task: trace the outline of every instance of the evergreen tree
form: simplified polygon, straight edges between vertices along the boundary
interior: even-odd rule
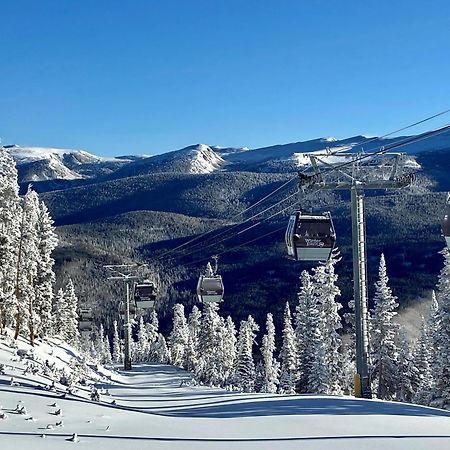
[[[387,275],[384,255],[382,254],[380,259],[379,272],[379,278],[375,285],[376,289],[375,296],[375,307],[372,316],[371,324],[372,340],[372,372],[373,380],[377,389],[377,398],[389,400],[395,397],[397,382],[397,366],[398,348],[396,344],[396,338],[398,331],[398,326],[393,320],[397,313],[396,310],[398,304],[388,285],[389,280]]]
[[[64,291],[63,289],[59,289],[54,299],[53,304],[53,334],[57,335],[62,338],[66,324],[68,319],[67,312],[67,304]]]
[[[280,352],[281,368],[279,392],[285,394],[295,394],[295,380],[297,365],[297,354],[295,337],[289,304],[290,303],[286,302],[284,317],[283,338],[282,343],[282,347]]]
[[[20,218],[21,214],[20,199],[18,193],[17,172],[13,158],[4,149],[0,149],[0,332],[8,325],[12,324],[17,311],[16,298],[15,294],[16,286],[16,275],[18,243],[20,239],[20,227],[21,223]]]
[[[414,384],[418,377],[418,370],[414,365],[412,353],[403,330],[398,333],[398,342],[397,346],[399,350],[397,361],[397,376],[396,399],[403,402],[411,402],[413,398],[417,388]]]
[[[320,327],[314,329],[314,335],[312,336],[311,347],[314,351],[314,355],[309,372],[307,373],[308,377],[307,392],[318,394],[327,394],[331,392],[330,381],[330,374],[329,372],[330,368],[327,364],[327,354],[323,337]]]
[[[158,338],[159,328],[159,323],[157,314],[155,310],[152,310],[150,317],[150,322],[146,324],[146,328],[148,343],[148,361],[154,361],[156,357],[155,352],[155,346]]]
[[[138,330],[138,335],[137,333],[138,340],[136,344],[135,353],[134,357],[135,361],[144,362],[148,361],[149,353],[149,342],[147,330],[142,315],[139,319]]]
[[[115,363],[119,363],[123,361],[123,354],[121,342],[119,336],[118,329],[118,325],[116,320],[114,320],[113,325],[113,335],[112,350],[112,361]]]
[[[232,318],[228,316],[225,323],[225,326],[221,328],[221,335],[220,339],[221,343],[219,347],[219,354],[221,373],[221,380],[223,385],[226,386],[233,382],[236,357],[236,346],[237,342],[236,333],[236,329]]]
[[[199,336],[201,325],[201,313],[195,304],[191,313],[188,318],[188,334],[189,332],[187,351],[185,357],[185,363],[186,369],[192,372],[198,371],[199,359],[198,355],[199,345]]]
[[[213,385],[219,385],[223,377],[221,372],[219,350],[222,344],[221,339],[221,330],[224,326],[223,320],[218,313],[219,307],[217,303],[209,303],[205,305],[199,333],[198,350],[198,361],[197,376],[204,382]]]
[[[235,375],[235,385],[237,386],[245,392],[253,392],[255,387],[255,365],[253,357],[253,347],[256,333],[259,329],[259,327],[250,315],[247,320],[241,322],[237,343],[237,353]]]
[[[106,350],[106,345],[104,337],[105,334],[103,324],[101,323],[98,330],[97,330],[95,338],[95,345],[97,357],[97,361],[102,364],[104,363],[105,356]]]
[[[343,343],[342,350],[342,381],[341,385],[343,393],[347,395],[354,395],[354,387],[355,381],[354,379],[356,371],[356,360],[355,343],[350,342],[348,343]]]
[[[186,350],[189,336],[187,324],[184,312],[184,306],[181,304],[175,304],[174,308],[173,325],[172,331],[169,337],[171,360],[172,364],[179,367],[184,367]]]
[[[36,324],[38,317],[35,311],[35,298],[34,281],[37,275],[38,255],[37,221],[39,205],[39,200],[37,194],[29,188],[23,199],[22,206],[20,213],[20,230],[16,262],[16,276],[15,295],[16,299],[15,328],[15,333],[14,337],[16,340],[26,323],[28,328],[30,344],[34,346],[35,330]]]
[[[314,286],[310,275],[307,271],[303,271],[300,276],[301,284],[300,292],[298,294],[298,304],[296,308],[295,321],[295,333],[297,352],[298,356],[297,389],[298,393],[306,393],[311,392],[309,387],[313,364],[316,357],[317,345],[316,339],[322,340],[319,327],[320,323],[319,305],[314,294]]]
[[[159,332],[157,343],[156,341],[155,347],[155,351],[156,361],[160,363],[161,364],[168,364],[170,361],[171,356],[170,351],[167,345],[166,340],[163,335]]]
[[[450,409],[450,311],[450,251],[446,248],[441,252],[444,257],[444,266],[441,270],[438,281],[436,292],[436,296],[438,308],[435,314],[436,321],[434,325],[433,337],[435,361],[433,364],[434,381],[431,396],[431,406],[447,409]]]
[[[40,319],[40,335],[47,336],[51,333],[52,327],[52,317],[53,285],[55,281],[55,275],[53,269],[54,261],[51,255],[58,243],[58,239],[53,226],[53,221],[50,216],[46,206],[41,200],[37,213],[37,232],[38,260],[36,277],[34,281],[35,297],[36,310]]]
[[[427,319],[422,318],[420,333],[414,349],[413,358],[415,370],[416,368],[417,379],[412,381],[415,392],[413,399],[415,403],[426,405],[430,404],[434,384],[433,371],[436,367],[434,363],[435,359],[434,355],[437,313],[438,309],[435,291],[433,291],[431,305],[429,310]]]
[[[336,284],[338,276],[335,272],[335,264],[340,260],[337,254],[333,254],[326,264],[317,267],[313,269],[313,276],[314,294],[317,299],[320,316],[319,327],[321,338],[323,341],[324,362],[327,368],[328,377],[326,393],[331,394],[342,394],[343,366],[342,361],[342,341],[338,331],[342,329],[342,323],[338,312],[343,306],[335,299],[340,295],[340,291]]]
[[[64,291],[65,306],[66,310],[63,314],[66,320],[64,326],[63,333],[63,337],[66,342],[70,344],[75,345],[77,342],[79,336],[78,325],[78,300],[73,283],[70,278]]]
[[[264,379],[263,381],[262,392],[271,393],[276,393],[279,381],[279,371],[280,373],[279,362],[274,358],[275,344],[275,329],[273,321],[273,317],[271,313],[268,313],[266,323],[266,333],[263,337],[261,351],[263,358],[263,367]]]

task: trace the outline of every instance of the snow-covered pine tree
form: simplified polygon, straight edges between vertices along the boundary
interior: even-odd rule
[[[235,380],[234,384],[245,392],[253,392],[255,383],[255,365],[253,357],[253,347],[256,335],[259,328],[253,318],[250,315],[246,321],[241,321],[237,343],[237,353],[235,373]]]
[[[342,352],[343,375],[342,388],[344,393],[350,395],[354,392],[354,380],[356,372],[356,334],[355,311],[355,300],[351,299],[348,303],[348,307],[349,311],[343,315],[345,321],[347,325],[348,335],[348,341],[344,342]],[[369,324],[370,322],[370,316],[369,319]]]
[[[432,381],[430,366],[431,354],[432,350],[429,337],[427,324],[423,317],[422,317],[420,333],[414,348],[413,355],[413,363],[416,370],[417,378],[412,380],[412,385],[415,392],[413,399],[413,403],[427,404],[426,398],[430,392]]]
[[[66,310],[64,314],[66,321],[64,325],[63,333],[63,337],[66,342],[70,344],[75,345],[77,342],[79,336],[78,325],[78,299],[75,291],[74,284],[70,278],[64,291],[64,297],[66,306]]]
[[[266,333],[262,339],[261,353],[263,358],[263,381],[262,392],[271,393],[276,393],[279,382],[280,368],[279,363],[274,356],[275,348],[275,327],[273,321],[273,317],[271,313],[268,312],[266,322]]]
[[[221,373],[219,349],[222,344],[221,339],[221,330],[224,326],[224,321],[219,315],[219,305],[216,303],[209,303],[205,305],[199,333],[198,350],[198,367],[196,372],[199,379],[204,382],[213,385],[219,385],[223,378]]]
[[[118,331],[118,327],[117,320],[114,320],[113,325],[113,331],[112,352],[112,361],[115,363],[119,363],[123,361],[123,354],[121,342]]]
[[[34,282],[36,309],[40,319],[40,325],[39,334],[42,336],[48,336],[52,330],[52,315],[53,287],[55,280],[55,275],[53,269],[54,261],[51,255],[58,243],[58,239],[53,226],[53,222],[46,206],[46,205],[40,200],[37,218],[37,236],[38,254],[39,258],[37,266],[37,273]]]
[[[343,307],[336,299],[340,294],[340,290],[336,285],[338,277],[335,271],[335,265],[340,259],[337,253],[333,253],[332,257],[324,264],[313,269],[313,274],[312,278],[314,289],[314,294],[317,300],[320,314],[320,319],[319,326],[323,342],[323,348],[328,377],[327,383],[328,387],[326,391],[327,394],[342,394],[343,367],[342,360],[342,340],[339,332],[342,328],[342,323],[338,311]]]
[[[158,337],[159,327],[159,323],[157,314],[155,310],[152,310],[150,314],[150,321],[145,325],[147,334],[148,344],[148,361],[155,361],[155,345],[157,341]]]
[[[441,270],[438,280],[436,291],[436,296],[438,308],[435,315],[437,320],[434,326],[433,339],[435,360],[432,365],[434,382],[432,392],[430,405],[436,407],[446,409],[450,409],[450,315],[450,252],[446,247],[442,252],[444,259],[444,266]]]
[[[174,313],[173,320],[173,327],[169,337],[169,344],[172,364],[179,367],[184,367],[186,350],[188,342],[189,334],[183,306],[182,304],[175,304],[173,308]]]
[[[439,330],[440,326],[439,322],[440,318],[439,317],[440,313],[439,306],[435,290],[432,290],[431,303],[429,308],[427,320],[428,338],[429,339],[431,348],[436,349],[440,346],[440,340],[441,336]],[[436,374],[438,371],[438,366],[440,361],[435,357],[430,359],[429,363],[432,374]]]
[[[201,324],[201,313],[195,304],[188,318],[188,334],[189,332],[188,343],[185,358],[185,364],[186,370],[194,373],[198,368],[199,362],[198,358],[199,340],[199,336]]]
[[[21,215],[20,198],[18,193],[19,189],[17,181],[17,170],[13,159],[6,150],[0,148],[0,332],[5,327],[12,324],[17,310],[15,293],[16,279],[17,253],[20,236]]]
[[[300,276],[301,286],[298,296],[298,304],[296,308],[295,321],[295,336],[298,359],[297,386],[297,392],[302,393],[306,393],[311,392],[309,388],[309,381],[314,360],[316,358],[317,344],[316,340],[322,337],[319,329],[320,317],[317,300],[314,294],[314,286],[310,274],[306,271],[302,271]]]
[[[104,360],[103,364],[111,364],[112,362],[111,346],[111,342],[108,335],[106,333],[105,338],[105,345]]]
[[[138,336],[138,340],[135,346],[135,350],[134,359],[136,361],[143,362],[147,362],[149,358],[149,342],[147,330],[142,316],[140,316],[139,320],[137,338]]]
[[[397,336],[397,346],[399,350],[397,360],[397,376],[396,399],[403,402],[411,402],[416,391],[415,387],[413,384],[418,377],[418,369],[414,366],[412,353],[404,331],[400,330]]]
[[[198,344],[199,337],[201,326],[201,320],[202,316],[201,312],[195,304],[192,309],[191,313],[188,318],[188,324],[189,332],[197,346]]]
[[[56,294],[53,300],[53,308],[52,312],[53,320],[53,327],[52,334],[58,335],[59,337],[64,338],[63,334],[64,330],[66,324],[68,319],[67,312],[67,303],[65,298],[65,294],[63,289],[59,289]]]
[[[222,386],[228,387],[233,382],[234,376],[234,371],[236,356],[236,345],[237,341],[236,334],[236,329],[232,318],[228,316],[225,322],[225,326],[220,329],[221,338],[220,336],[221,344],[219,347],[219,355]]]
[[[375,295],[375,306],[373,311],[371,320],[372,366],[372,377],[376,390],[378,398],[387,400],[394,399],[398,381],[397,366],[398,349],[396,343],[396,338],[399,326],[393,320],[397,313],[396,311],[398,304],[388,284],[389,280],[387,275],[384,255],[382,254],[380,259],[379,272],[379,278],[375,285],[376,290]]]
[[[283,394],[295,394],[295,381],[297,366],[297,354],[296,343],[289,304],[287,301],[286,304],[284,314],[284,323],[282,335],[282,345],[280,353],[281,366],[280,377],[279,392]]]
[[[37,221],[39,205],[39,200],[37,194],[29,188],[23,199],[20,217],[20,231],[17,251],[16,268],[16,277],[15,294],[16,298],[15,331],[14,338],[17,339],[24,326],[28,324],[28,331],[30,344],[34,346],[35,331],[35,327],[38,317],[35,311],[35,296],[34,283],[37,273],[37,266],[39,257],[38,252],[37,227]]]
[[[327,363],[327,353],[325,345],[325,341],[320,328],[318,327],[314,329],[314,334],[311,338],[311,348],[314,352],[309,370],[307,374],[308,377],[307,392],[318,394],[327,394],[331,392],[330,381],[330,368]]]
[[[96,335],[94,340],[95,344],[95,349],[97,357],[97,361],[102,365],[105,361],[106,345],[104,328],[102,323],[100,323],[100,325],[95,334]]]
[[[156,361],[160,363],[161,364],[166,364],[170,362],[171,354],[170,356],[170,351],[167,345],[165,337],[160,333],[159,332],[157,343],[156,341],[155,348],[155,353]]]

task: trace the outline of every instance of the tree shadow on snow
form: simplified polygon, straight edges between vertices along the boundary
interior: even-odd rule
[[[306,397],[280,398],[274,401],[261,400],[245,400],[239,403],[214,405],[204,405],[166,411],[162,415],[178,417],[213,418],[235,418],[265,416],[294,415],[384,415],[407,416],[421,416],[426,417],[437,416],[450,417],[450,411],[446,411],[409,404],[337,397]]]

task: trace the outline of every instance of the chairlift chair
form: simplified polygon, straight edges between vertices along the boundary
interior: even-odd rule
[[[321,215],[303,215],[301,211],[297,211],[291,215],[288,224],[285,235],[285,239],[287,247],[288,256],[293,259],[299,261],[326,261],[330,258],[336,242],[336,236],[331,214],[327,212]]]
[[[143,282],[135,284],[134,295],[134,299],[138,308],[146,310],[154,308],[156,303],[157,295],[157,290],[155,285],[152,281],[148,280],[144,280]]]

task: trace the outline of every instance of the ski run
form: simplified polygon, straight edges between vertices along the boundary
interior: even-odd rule
[[[267,313],[265,324],[257,324],[251,315],[236,326],[231,317],[222,317],[216,301],[186,310],[183,304],[174,304],[172,330],[165,336],[161,333],[155,309],[134,315],[130,349],[131,370],[121,369],[126,356],[117,321],[107,330],[78,299],[74,282],[70,279],[57,290],[52,253],[59,243],[47,206],[30,187],[24,196],[19,196],[16,167],[11,156],[2,149],[0,158],[0,449],[58,449],[72,445],[98,449],[133,448],[190,449],[324,449],[397,449],[450,448],[450,382],[448,371],[450,356],[450,251],[442,250],[444,262],[427,317],[423,318],[419,338],[411,345],[396,319],[398,303],[390,288],[385,257],[381,254],[373,308],[369,313],[371,349],[370,360],[372,399],[353,398],[353,377],[355,372],[354,315],[351,302],[344,318],[335,268],[340,260],[338,252],[330,247],[329,261],[301,273],[297,305],[285,305],[282,330],[275,330],[273,314]],[[222,279],[210,265],[204,278],[209,282]],[[144,291],[152,285],[144,280],[139,303],[149,302]],[[213,295],[223,296],[223,283],[213,289]],[[198,284],[199,298],[205,285]],[[344,319],[348,334],[343,338]]]

